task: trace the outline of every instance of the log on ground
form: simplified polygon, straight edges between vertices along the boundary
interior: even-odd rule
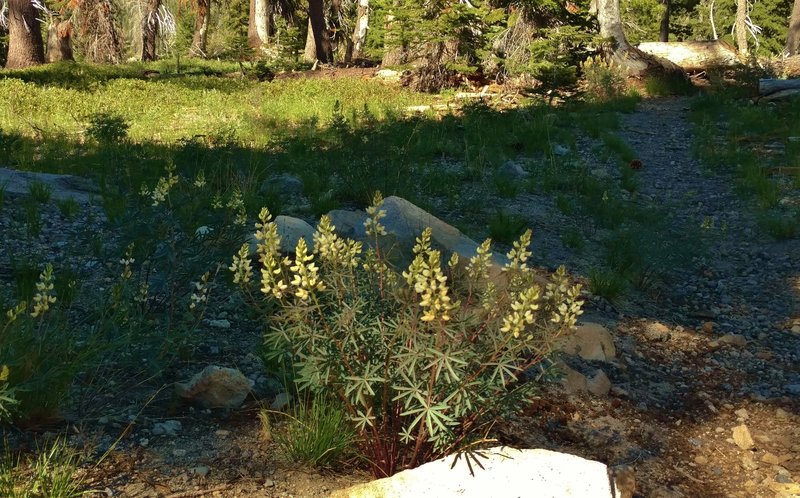
[[[732,45],[720,40],[710,40],[708,41],[661,42],[649,42],[638,45],[639,49],[648,54],[669,60],[687,71],[701,71],[716,67],[732,67],[740,63],[737,51]]]

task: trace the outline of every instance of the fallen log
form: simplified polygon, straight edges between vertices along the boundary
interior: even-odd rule
[[[679,66],[686,71],[700,71],[716,67],[731,67],[740,64],[738,53],[732,45],[720,40],[703,41],[663,42],[650,42],[639,44],[638,48],[645,53],[668,60]]]
[[[787,90],[793,90],[800,89],[800,79],[789,79],[785,80],[777,79],[760,79],[759,81],[758,90],[760,95],[768,95]]]
[[[788,89],[782,90],[762,96],[758,101],[761,102],[767,102],[772,101],[792,98],[800,96],[800,87],[793,89]]]

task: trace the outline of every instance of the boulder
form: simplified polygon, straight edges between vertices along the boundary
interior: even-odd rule
[[[512,161],[507,161],[500,167],[498,172],[501,176],[516,180],[522,180],[526,179],[530,175],[518,162]]]
[[[313,236],[315,229],[308,223],[298,218],[280,215],[275,218],[275,220],[281,240],[280,247],[281,252],[287,254],[294,254],[297,243],[301,237],[305,239],[309,249],[309,252],[313,250]],[[258,242],[252,233],[247,240],[250,246],[250,254],[255,255]]]
[[[560,348],[563,352],[569,355],[577,355],[586,360],[607,361],[611,361],[615,359],[616,353],[613,337],[606,328],[601,325],[594,323],[586,323],[576,327],[575,331],[564,338],[561,343]]]
[[[86,178],[75,176],[21,171],[5,168],[0,168],[0,186],[4,186],[6,193],[17,195],[29,195],[30,184],[39,183],[46,185],[51,191],[51,198],[55,200],[65,200],[72,199],[81,203],[89,203],[95,198],[100,197],[100,190],[95,183]]]
[[[561,384],[567,395],[584,395],[588,393],[588,381],[585,375],[570,367],[563,362],[559,362],[557,369],[564,374],[561,378]]]
[[[217,408],[232,409],[240,407],[251,390],[252,384],[238,369],[210,365],[184,383],[176,383],[175,387],[176,393],[179,397],[207,408]]]
[[[609,469],[604,464],[573,455],[541,449],[517,449],[506,447],[497,447],[482,451],[469,466],[465,456],[449,456],[393,476],[332,493],[330,498],[410,498],[415,497],[458,498],[516,498],[524,496],[535,496],[539,498],[608,498],[620,496],[616,485],[609,477]]]
[[[737,426],[732,429],[732,437],[734,442],[740,449],[744,450],[748,450],[753,448],[755,444],[748,428],[746,425],[742,424],[742,425]]]
[[[612,386],[611,381],[603,370],[598,370],[593,377],[587,381],[587,390],[594,396],[603,398],[608,396]]]
[[[263,193],[274,192],[284,197],[298,197],[303,195],[304,187],[302,180],[288,173],[281,173],[268,177],[262,184],[260,190]]]

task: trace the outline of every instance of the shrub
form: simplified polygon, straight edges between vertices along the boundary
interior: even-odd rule
[[[38,278],[30,302],[24,300],[5,312],[5,323],[0,330],[0,365],[5,365],[5,379],[0,380],[0,386],[7,394],[12,392],[18,404],[12,414],[18,419],[45,419],[55,414],[66,397],[75,374],[85,365],[86,349],[80,347],[72,327],[67,326],[65,316],[58,306],[54,291],[54,278],[52,265],[47,265]]]
[[[609,270],[604,270],[592,269],[589,273],[588,289],[593,295],[602,297],[611,302],[615,302],[624,295],[627,285],[625,278],[617,273]]]
[[[101,144],[112,144],[121,142],[128,136],[129,123],[121,116],[115,114],[103,112],[94,114],[89,119],[90,123],[86,131],[86,135]]]
[[[522,234],[525,230],[526,222],[523,217],[500,210],[496,212],[494,216],[489,221],[489,229],[491,238],[505,244],[510,244]]]
[[[622,97],[625,93],[626,88],[625,79],[621,72],[612,64],[604,61],[598,57],[590,58],[583,63],[582,68],[586,84],[586,93],[588,98],[595,102],[601,103],[610,101]]]
[[[485,241],[465,265],[454,254],[444,266],[441,252],[431,247],[431,229],[427,229],[416,239],[411,266],[399,274],[383,259],[382,199],[376,195],[365,224],[372,246],[364,251],[361,243],[338,237],[328,216],[322,216],[314,237],[314,252],[310,254],[305,239],[299,239],[293,261],[278,254],[280,237],[268,211],[263,208],[256,223],[261,280],[256,287],[246,244],[241,248],[231,266],[235,281],[252,300],[256,291],[281,305],[264,339],[274,358],[292,370],[291,376],[300,392],[325,393],[338,399],[361,437],[361,449],[376,476],[384,476],[429,461],[484,436],[491,422],[518,409],[536,385],[525,381],[532,368],[543,366],[550,354],[554,338],[572,327],[581,311],[580,286],[570,286],[564,267],[558,270],[544,289],[534,283],[534,277],[527,265],[530,229],[514,244],[500,278],[490,279],[490,240]]]

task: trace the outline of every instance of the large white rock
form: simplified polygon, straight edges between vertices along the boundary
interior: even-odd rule
[[[472,474],[463,456],[454,463],[455,456],[450,456],[392,476],[332,493],[331,498],[569,498],[609,498],[621,496],[609,475],[609,470],[605,464],[576,456],[542,449],[517,449],[506,447],[497,447],[481,452],[486,458],[477,457],[481,467],[475,461],[471,462]]]
[[[81,203],[88,203],[100,196],[100,190],[96,184],[87,178],[75,176],[21,171],[5,168],[0,168],[0,186],[4,186],[6,193],[18,195],[28,195],[31,184],[37,183],[46,185],[51,191],[51,198],[55,200],[65,200],[72,199]]]

